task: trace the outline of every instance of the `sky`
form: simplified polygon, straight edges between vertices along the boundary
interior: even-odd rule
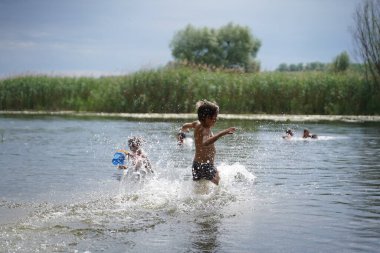
[[[129,74],[140,70],[155,69],[164,66],[173,59],[169,45],[175,33],[183,29],[189,24],[198,27],[219,28],[231,22],[237,25],[248,26],[254,37],[258,38],[262,44],[255,59],[260,60],[262,72],[274,70],[282,63],[292,64],[318,62],[329,63],[338,55],[345,51],[349,53],[352,61],[356,61],[354,46],[351,31],[353,24],[353,12],[362,0],[208,0],[0,0],[0,77],[28,74],[75,75],[95,76],[121,74]]]

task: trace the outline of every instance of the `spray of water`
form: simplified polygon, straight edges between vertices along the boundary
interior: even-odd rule
[[[4,226],[0,228],[0,235],[3,239],[0,243],[0,248],[6,248],[12,251],[24,252],[33,251],[64,251],[91,248],[93,241],[106,242],[103,249],[112,248],[112,242],[119,243],[127,234],[152,228],[175,217],[186,219],[186,216],[195,212],[199,215],[219,212],[225,207],[236,201],[243,201],[250,193],[255,177],[242,164],[222,164],[218,167],[221,177],[219,187],[206,180],[195,182],[189,177],[190,167],[175,168],[179,175],[174,178],[171,174],[173,161],[157,161],[161,168],[165,168],[151,176],[144,177],[140,174],[132,174],[127,171],[120,171],[120,180],[114,180],[114,190],[87,193],[82,197],[75,196],[75,201],[60,204],[46,203],[42,205],[30,203],[25,207],[31,210],[27,216],[11,226]]]

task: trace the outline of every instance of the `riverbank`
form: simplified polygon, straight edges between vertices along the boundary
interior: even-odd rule
[[[221,114],[217,117],[221,119],[242,120],[261,121],[288,122],[321,122],[325,121],[336,122],[351,122],[355,123],[360,122],[380,122],[380,115],[288,115],[284,114],[280,115],[258,114]],[[31,111],[25,110],[23,111],[0,111],[0,117],[3,115],[16,115],[55,116],[93,117],[115,118],[138,119],[161,120],[173,120],[196,119],[198,115],[189,113],[177,113],[179,114],[167,113],[115,113],[89,112],[61,111]]]
[[[0,80],[0,110],[5,111],[19,110],[82,111],[118,113],[193,113],[196,102],[204,98],[211,101],[216,101],[221,108],[223,113],[234,114],[303,115],[380,115],[380,92],[374,89],[374,84],[368,82],[363,73],[352,71],[341,73],[310,71],[293,73],[287,72],[236,73],[209,71],[190,68],[164,68],[156,70],[142,71],[126,76],[97,78],[77,77],[23,76]]]

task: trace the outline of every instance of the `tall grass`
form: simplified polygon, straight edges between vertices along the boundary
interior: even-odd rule
[[[102,112],[157,113],[181,113],[194,112],[194,106],[197,101],[204,98],[215,101],[220,105],[222,113],[311,114],[380,114],[380,97],[379,92],[373,92],[362,74],[351,72],[340,74],[321,72],[304,72],[294,73],[272,72],[251,74],[241,73],[231,73],[223,71],[211,71],[186,67],[178,67],[136,72],[128,76],[106,77],[99,78],[77,77],[22,76],[0,80],[0,110],[65,110]]]

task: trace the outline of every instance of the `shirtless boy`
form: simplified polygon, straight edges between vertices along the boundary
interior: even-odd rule
[[[210,129],[215,125],[219,111],[219,106],[215,103],[210,102],[206,100],[197,101],[196,108],[197,108],[198,120],[190,123],[185,123],[180,130],[187,133],[190,129],[194,129],[195,153],[192,169],[193,180],[196,181],[203,178],[209,180],[217,185],[219,184],[220,177],[217,169],[214,165],[214,160],[216,152],[214,143],[221,137],[225,135],[233,134],[237,128],[231,127],[221,131],[214,135]]]

